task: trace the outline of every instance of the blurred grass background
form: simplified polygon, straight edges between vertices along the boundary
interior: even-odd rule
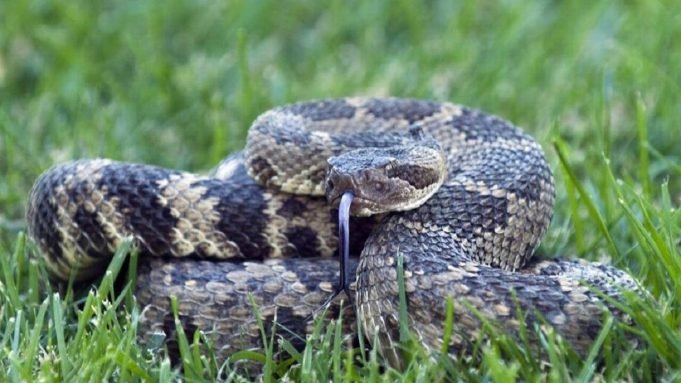
[[[33,180],[50,165],[71,159],[98,156],[196,171],[208,170],[229,153],[242,147],[248,125],[258,114],[275,105],[308,99],[351,95],[402,96],[452,101],[479,108],[510,120],[532,133],[544,147],[557,176],[558,199],[553,225],[543,245],[543,253],[612,260],[617,265],[631,270],[659,297],[681,300],[681,282],[671,281],[681,270],[668,270],[678,252],[681,192],[681,12],[674,1],[522,1],[500,0],[466,1],[272,1],[136,0],[106,1],[6,0],[0,2],[0,255],[15,261],[26,254],[19,233],[25,229],[25,202]],[[35,307],[15,302],[19,307],[4,305],[0,318],[16,320],[15,311],[35,312]],[[680,376],[669,362],[652,363],[664,377]],[[675,305],[664,319],[671,329],[680,324]],[[22,271],[8,264],[3,281],[5,286]],[[28,374],[41,374],[41,365],[26,360]],[[53,335],[39,332],[43,347]],[[21,360],[21,341],[12,360]],[[671,263],[655,263],[655,253]],[[560,162],[556,148],[561,148],[565,160]],[[662,239],[647,238],[657,231]],[[25,326],[36,323],[31,314]]]

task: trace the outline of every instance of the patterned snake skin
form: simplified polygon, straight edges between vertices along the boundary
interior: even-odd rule
[[[53,167],[38,179],[31,193],[28,211],[29,232],[42,251],[50,272],[58,279],[86,280],[100,274],[123,239],[130,237],[144,256],[135,292],[142,307],[143,333],[172,335],[174,327],[168,296],[178,297],[180,317],[186,330],[202,329],[221,355],[263,345],[251,303],[255,302],[269,332],[276,320],[278,334],[300,341],[310,329],[310,318],[336,290],[338,278],[336,210],[325,201],[324,194],[328,159],[354,149],[403,144],[408,128],[418,127],[437,142],[446,156],[447,177],[437,192],[421,206],[409,211],[354,218],[351,223],[351,252],[360,258],[351,260],[355,309],[343,314],[348,333],[353,333],[355,317],[364,333],[391,365],[400,366],[397,269],[397,255],[403,256],[409,326],[418,340],[430,350],[441,350],[447,297],[454,298],[454,333],[447,348],[452,355],[466,351],[481,329],[480,316],[495,321],[513,335],[524,321],[529,327],[541,320],[550,325],[579,351],[584,351],[599,333],[603,310],[617,311],[592,288],[618,300],[622,288],[637,289],[630,276],[608,265],[579,261],[530,259],[551,220],[554,197],[553,178],[539,145],[517,128],[496,117],[454,104],[414,100],[353,98],[295,104],[267,111],[251,127],[245,153],[225,159],[209,177],[151,166],[100,160],[81,160]],[[416,163],[390,175],[417,191],[427,186]],[[360,198],[385,189],[367,177],[370,186],[357,185]],[[329,306],[328,316],[338,317],[338,299]]]

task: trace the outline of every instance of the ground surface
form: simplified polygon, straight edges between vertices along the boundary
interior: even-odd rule
[[[541,252],[609,261],[633,273],[652,293],[657,303],[632,301],[624,307],[635,318],[633,328],[610,322],[587,358],[576,357],[561,341],[548,337],[539,351],[550,363],[538,363],[536,355],[499,335],[494,342],[482,344],[470,359],[453,361],[429,359],[417,352],[406,372],[383,371],[374,353],[350,353],[334,344],[333,332],[313,337],[304,353],[293,355],[290,378],[300,381],[430,380],[456,377],[463,380],[532,380],[542,376],[554,380],[681,380],[681,256],[678,251],[681,228],[681,70],[681,13],[673,1],[607,2],[579,1],[485,1],[458,3],[447,1],[305,1],[285,3],[278,1],[77,1],[27,0],[0,2],[0,381],[123,380],[171,381],[178,373],[163,354],[149,354],[135,342],[137,309],[120,310],[120,301],[102,303],[110,291],[107,280],[89,293],[51,294],[39,262],[29,260],[36,248],[23,237],[25,201],[33,180],[50,165],[73,158],[101,156],[197,171],[208,169],[231,151],[242,147],[246,129],[256,115],[272,106],[305,99],[352,95],[393,95],[455,101],[498,114],[522,126],[536,136],[546,150],[557,177],[557,211]],[[230,367],[188,351],[183,362],[187,380],[210,380]],[[640,351],[614,346],[628,331],[638,332],[643,341]],[[268,365],[264,380],[275,379],[284,367],[262,354]],[[131,296],[123,294],[120,300],[132,302]]]

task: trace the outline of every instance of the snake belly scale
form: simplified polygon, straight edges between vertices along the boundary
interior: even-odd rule
[[[403,257],[410,329],[425,347],[441,351],[447,298],[453,298],[455,314],[454,333],[446,348],[453,354],[464,352],[481,329],[480,316],[497,322],[510,333],[517,332],[521,324],[548,323],[579,351],[584,351],[600,331],[603,310],[618,311],[591,288],[617,300],[622,288],[636,289],[636,284],[626,273],[607,265],[577,260],[535,260],[531,257],[551,221],[554,199],[553,178],[540,146],[520,129],[499,118],[469,108],[448,103],[392,98],[348,98],[299,103],[273,109],[260,116],[250,129],[245,152],[224,160],[212,174],[205,176],[151,166],[103,160],[81,160],[52,167],[37,180],[30,195],[27,216],[30,234],[39,246],[52,276],[64,280],[74,273],[78,280],[87,280],[100,273],[123,240],[130,237],[145,259],[141,265],[136,289],[147,333],[173,331],[167,296],[178,296],[181,319],[187,328],[203,330],[223,355],[245,348],[260,346],[260,336],[250,303],[253,298],[267,324],[274,323],[300,335],[310,329],[305,320],[334,292],[338,278],[336,210],[326,202],[328,163],[350,151],[403,145],[411,139],[408,131],[416,129],[436,142],[445,156],[441,185],[420,207],[352,219],[351,253],[361,255],[348,266],[353,271],[356,311],[345,314],[359,322],[364,332],[390,363],[399,367],[397,256]],[[385,174],[406,184],[415,194],[430,184],[429,177],[418,177],[418,162]],[[377,193],[355,183],[355,195],[368,196]],[[349,319],[348,332],[354,327]]]

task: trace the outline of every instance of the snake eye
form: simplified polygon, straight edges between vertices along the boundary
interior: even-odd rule
[[[334,186],[335,186],[333,181],[330,179],[328,179],[326,183],[326,190],[328,191],[333,190]]]
[[[376,182],[374,185],[374,189],[379,192],[383,191],[385,187],[385,184],[382,182]]]

